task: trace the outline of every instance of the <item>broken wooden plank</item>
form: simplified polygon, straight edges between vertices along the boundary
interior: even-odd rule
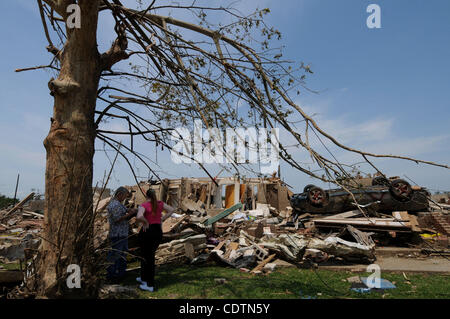
[[[418,223],[417,218],[416,216],[408,214],[408,212],[406,211],[402,211],[398,212],[393,212],[393,216],[397,221],[405,223],[405,225],[409,226],[413,232],[420,232],[421,230]]]
[[[203,223],[207,226],[208,226],[213,224],[223,218],[224,218],[232,213],[236,210],[240,209],[243,207],[242,203],[239,203],[227,209],[221,213],[220,213],[216,216],[210,218]]]
[[[42,214],[37,213],[29,211],[25,211],[24,210],[23,215],[25,215],[35,216],[39,218],[44,218],[44,215]]]
[[[163,226],[162,224],[163,233],[169,233],[177,227],[184,221],[189,217],[186,215],[182,217],[175,221],[172,219],[171,218],[164,221]]]
[[[418,216],[410,215],[410,219],[411,229],[413,232],[422,232],[422,230],[419,226],[418,220],[417,217]]]
[[[405,222],[409,222],[409,216],[407,212],[403,211],[394,211],[392,214],[392,215],[396,221]]]
[[[354,211],[350,211],[334,215],[322,218],[323,219],[341,219],[355,217],[362,215],[361,211],[357,210],[352,210]]]
[[[350,225],[349,226],[348,224],[347,229],[349,232],[355,239],[358,243],[363,245],[371,247],[371,246],[375,246],[375,244],[370,235],[357,229]]]
[[[395,219],[385,218],[387,219],[375,218],[351,218],[349,219],[317,219],[313,221],[315,226],[321,228],[326,227],[331,228],[342,227],[346,227],[347,225],[351,225],[360,230],[396,231],[405,232],[411,232],[411,225],[409,222],[397,221]]]
[[[393,219],[362,219],[364,220],[358,219],[330,219],[326,220],[314,220],[314,223],[328,224],[361,225],[369,226],[392,227],[409,228],[409,222],[397,221]]]
[[[216,250],[222,250],[220,249],[224,246],[225,242],[226,241],[222,241],[213,249]]]
[[[196,202],[186,197],[181,201],[181,207],[180,205],[181,210],[186,211],[190,211],[194,212],[196,211],[204,213],[205,211],[206,210],[202,207],[203,205],[204,204],[200,201],[198,201]]]
[[[271,255],[267,258],[258,264],[251,272],[251,273],[255,273],[253,272],[259,271],[276,256],[276,254],[273,254]]]
[[[426,228],[422,227],[421,230],[421,232],[425,232],[433,234],[438,234],[439,232],[435,230],[430,228]]]
[[[202,185],[201,188],[201,193],[199,198],[199,202],[200,201],[204,203],[206,203],[207,193],[207,185]]]
[[[184,244],[185,256],[191,260],[195,258],[195,252],[194,245],[191,243],[186,243]]]
[[[230,255],[233,250],[237,250],[239,247],[239,243],[233,242],[229,244],[227,248],[223,258],[226,259],[228,259]]]
[[[207,209],[211,208],[210,207],[211,202],[212,198],[212,194],[213,194],[215,188],[214,188],[212,183],[208,183],[207,193],[206,208]]]
[[[5,218],[12,213],[19,209],[27,202],[33,198],[35,194],[36,193],[32,192],[20,202],[16,205],[10,210],[7,212],[3,218]]]

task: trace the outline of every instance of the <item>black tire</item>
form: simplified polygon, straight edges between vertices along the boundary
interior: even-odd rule
[[[307,194],[308,200],[309,201],[311,205],[318,207],[323,207],[328,201],[327,195],[325,191],[318,187],[314,186],[309,189]]]
[[[406,181],[402,179],[398,179],[393,181],[392,181],[390,186],[389,189],[394,198],[399,200],[402,201],[407,201],[411,199],[412,191],[411,185]]]
[[[312,184],[308,184],[310,185],[305,186],[303,192],[303,193],[307,193],[309,190],[310,189],[313,187],[317,187],[316,186]]]
[[[385,186],[389,186],[389,182],[385,177],[381,176],[376,176],[378,177],[373,178],[372,182],[372,186],[376,186],[378,185]]]

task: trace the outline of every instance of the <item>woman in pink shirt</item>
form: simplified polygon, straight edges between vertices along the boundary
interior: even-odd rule
[[[158,201],[154,190],[150,189],[146,193],[147,201],[140,206],[137,215],[137,221],[143,224],[143,226],[138,236],[141,252],[141,277],[136,278],[137,281],[141,283],[140,288],[143,290],[154,292],[155,262],[155,253],[162,240],[162,223],[174,213],[175,209],[161,201]],[[162,211],[168,212],[162,218]]]

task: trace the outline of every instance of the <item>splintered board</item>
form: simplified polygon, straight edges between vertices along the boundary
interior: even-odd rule
[[[205,221],[205,225],[208,226],[213,224],[223,218],[224,218],[235,211],[242,208],[243,207],[242,203],[239,203],[227,209],[215,216],[210,218],[209,219]]]

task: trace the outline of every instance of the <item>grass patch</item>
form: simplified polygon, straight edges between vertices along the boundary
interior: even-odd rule
[[[0,270],[20,270],[20,264],[18,263],[0,263]]]
[[[157,291],[153,293],[145,292],[138,289],[139,298],[170,299],[233,299],[237,298],[248,299],[288,299],[311,298],[323,299],[330,298],[375,298],[400,299],[419,298],[446,299],[450,298],[450,276],[438,274],[408,274],[408,282],[402,274],[388,273],[383,273],[381,277],[394,283],[398,287],[384,292],[358,293],[350,290],[351,284],[346,281],[347,278],[356,275],[367,276],[371,273],[357,273],[345,271],[317,270],[318,271],[294,268],[280,269],[268,275],[252,275],[235,269],[212,266],[203,267],[183,265],[184,266],[164,266],[159,268],[156,275]],[[134,279],[139,275],[139,271],[131,271],[122,284],[139,286]],[[227,280],[224,284],[220,284],[215,281],[216,278],[223,278]]]

